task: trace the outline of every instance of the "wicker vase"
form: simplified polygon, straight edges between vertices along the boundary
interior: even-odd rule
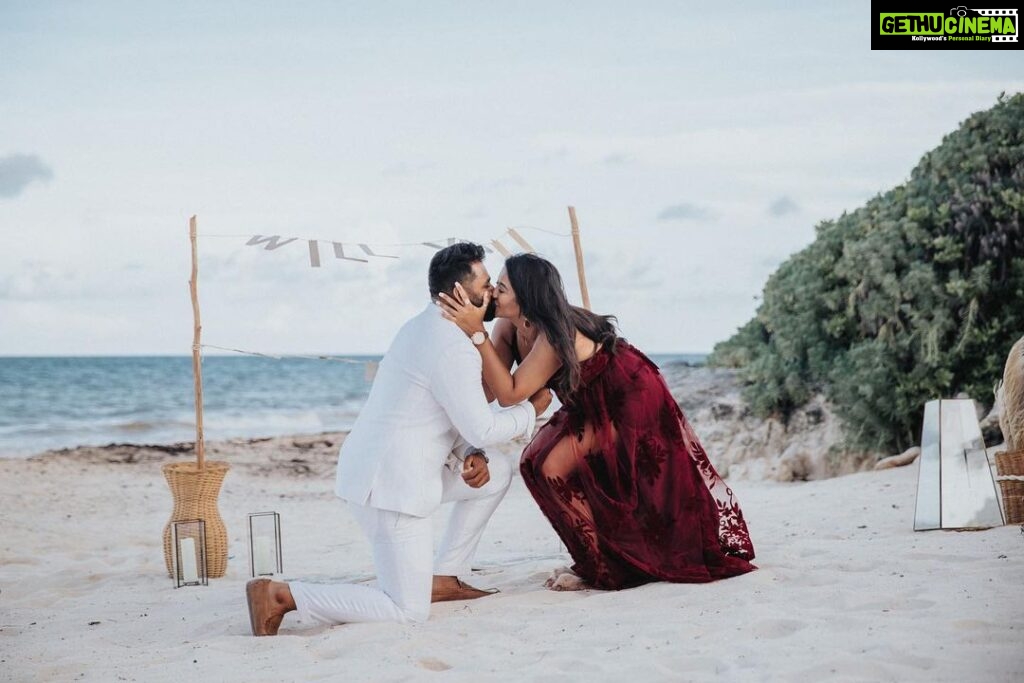
[[[172,494],[174,506],[172,514],[163,532],[165,562],[169,576],[173,576],[173,559],[171,533],[171,523],[178,521],[200,519],[205,522],[207,568],[208,578],[224,577],[227,565],[227,530],[218,510],[217,501],[222,482],[229,468],[228,463],[221,461],[206,461],[204,470],[199,470],[196,462],[177,462],[164,465],[162,469]]]
[[[1009,452],[996,452],[995,457],[997,472],[996,481],[1000,488],[1006,520],[1008,524],[1024,523],[1024,450]]]
[[[997,472],[996,481],[1000,488],[1007,524],[1024,523],[1024,450],[1009,452],[996,452],[995,457]]]

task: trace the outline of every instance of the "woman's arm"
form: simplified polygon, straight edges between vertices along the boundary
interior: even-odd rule
[[[560,367],[561,362],[551,345],[543,335],[539,336],[530,352],[522,361],[514,374],[510,373],[511,361],[511,334],[516,333],[511,323],[500,321],[506,325],[495,329],[497,339],[493,343],[489,338],[477,347],[482,359],[484,382],[502,406],[514,405],[527,399],[544,386]],[[461,286],[456,284],[456,293],[461,301],[443,294],[439,295],[444,316],[455,323],[469,336],[478,331],[484,331],[483,315],[490,301],[490,294],[486,293],[481,307],[474,306],[469,300]],[[507,355],[500,352],[499,348],[508,345]]]
[[[511,335],[515,334],[514,328],[509,321],[502,319],[498,319],[495,323],[490,336],[496,351],[506,370],[510,370],[514,362],[512,347],[512,339]],[[494,401],[496,397],[490,388],[485,379],[482,378],[483,386],[488,402]]]
[[[540,335],[527,355],[519,365],[514,373],[510,373],[508,367],[504,365],[496,348],[489,339],[477,348],[482,358],[484,379],[499,402],[504,407],[511,406],[526,400],[544,386],[557,371],[561,364],[553,348],[544,336]]]

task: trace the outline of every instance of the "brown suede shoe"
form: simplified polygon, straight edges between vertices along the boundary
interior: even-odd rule
[[[252,632],[254,636],[277,635],[284,613],[280,611],[272,593],[270,579],[258,578],[249,581],[246,586],[246,594]]]
[[[457,579],[455,579],[456,586],[452,588],[448,588],[437,590],[432,590],[431,602],[458,601],[475,599],[498,593],[498,589],[483,590],[471,586]]]

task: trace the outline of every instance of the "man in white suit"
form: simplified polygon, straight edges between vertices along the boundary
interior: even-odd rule
[[[330,624],[371,621],[426,621],[432,601],[470,599],[489,594],[462,583],[457,577],[466,574],[486,524],[510,485],[513,464],[505,456],[489,460],[480,448],[532,433],[536,418],[552,401],[545,389],[526,402],[501,411],[491,411],[482,384],[481,357],[473,345],[483,343],[483,339],[469,339],[456,325],[444,319],[433,301],[401,328],[383,359],[367,401],[340,451],[335,492],[344,500],[371,543],[379,587],[348,584],[315,584],[254,579],[247,586],[247,599],[253,635],[275,635],[285,614],[296,609],[303,620]],[[431,261],[428,280],[432,300],[441,292],[451,294],[458,281],[478,306],[492,283],[483,263],[484,249],[477,244],[459,243],[440,250]],[[430,517],[443,502],[454,502],[450,520],[435,558]]]

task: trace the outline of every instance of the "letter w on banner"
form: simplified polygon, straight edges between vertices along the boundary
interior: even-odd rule
[[[296,240],[298,238],[288,238],[282,241],[280,235],[274,235],[266,237],[256,235],[248,239],[247,246],[258,246],[264,244],[266,244],[265,250],[274,250],[286,245]]]

